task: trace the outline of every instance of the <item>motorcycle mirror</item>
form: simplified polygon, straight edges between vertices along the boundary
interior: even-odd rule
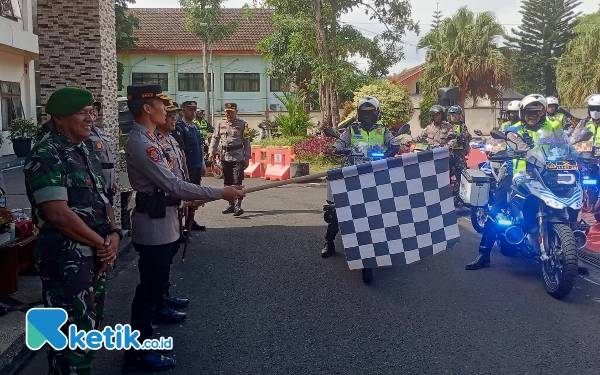
[[[497,139],[506,140],[507,138],[507,136],[502,132],[496,129],[493,129],[490,133],[490,134],[493,139]]]
[[[483,137],[483,134],[481,130],[477,129],[475,129],[474,132],[474,134],[481,137],[482,135]]]
[[[591,139],[594,135],[594,133],[588,129],[586,129],[586,131],[579,136],[576,143],[587,141]]]
[[[410,125],[408,124],[403,124],[399,129],[397,133],[398,135],[409,134],[410,134]]]
[[[339,138],[339,137],[335,131],[331,127],[327,127],[323,129],[323,133],[324,132],[326,136],[335,138]]]

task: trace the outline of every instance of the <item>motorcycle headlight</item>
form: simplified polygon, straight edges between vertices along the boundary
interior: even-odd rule
[[[579,171],[568,171],[550,170],[546,170],[542,175],[543,180],[546,185],[552,190],[570,189],[574,187],[579,179]]]

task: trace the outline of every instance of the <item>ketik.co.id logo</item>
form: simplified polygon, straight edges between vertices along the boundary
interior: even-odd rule
[[[106,326],[102,332],[97,330],[84,331],[78,330],[76,326],[72,324],[68,327],[68,338],[61,330],[62,326],[66,323],[68,316],[64,309],[56,308],[33,308],[26,313],[26,346],[32,350],[39,350],[46,342],[56,350],[63,350],[68,346],[70,350],[81,349],[97,350],[103,347],[109,350],[126,350],[131,349],[146,350],[173,349],[173,343],[172,338],[148,339],[141,344],[138,340],[140,331],[132,331],[128,324],[123,325],[119,324],[114,328]]]

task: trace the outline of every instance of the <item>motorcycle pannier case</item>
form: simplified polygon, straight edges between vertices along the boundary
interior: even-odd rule
[[[459,195],[465,204],[472,206],[484,206],[488,203],[490,190],[490,181],[488,176],[482,171],[473,169],[466,169],[462,171],[462,176]]]

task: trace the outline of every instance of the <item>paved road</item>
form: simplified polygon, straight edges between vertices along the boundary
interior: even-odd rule
[[[320,184],[281,188],[255,193],[245,201],[246,216],[239,218],[219,214],[224,204],[211,202],[198,216],[198,220],[210,227],[208,231],[193,238],[185,266],[176,261],[172,278],[178,295],[193,297],[188,320],[181,326],[161,326],[157,333],[163,336],[173,336],[175,341],[174,355],[179,365],[171,374],[557,374],[598,374],[600,370],[600,313],[600,278],[595,272],[579,279],[576,288],[566,300],[558,301],[547,295],[540,280],[539,265],[501,257],[497,251],[493,253],[493,268],[468,273],[463,266],[476,252],[478,237],[465,219],[461,219],[461,244],[454,249],[409,266],[376,270],[374,282],[368,286],[362,283],[360,272],[349,271],[342,254],[325,260],[318,255],[325,229],[321,212],[325,189]],[[108,284],[106,325],[128,322],[130,305],[138,277],[135,261],[122,262],[120,274]],[[121,352],[100,351],[93,374],[120,374]],[[46,370],[41,352],[21,374],[43,374]]]

